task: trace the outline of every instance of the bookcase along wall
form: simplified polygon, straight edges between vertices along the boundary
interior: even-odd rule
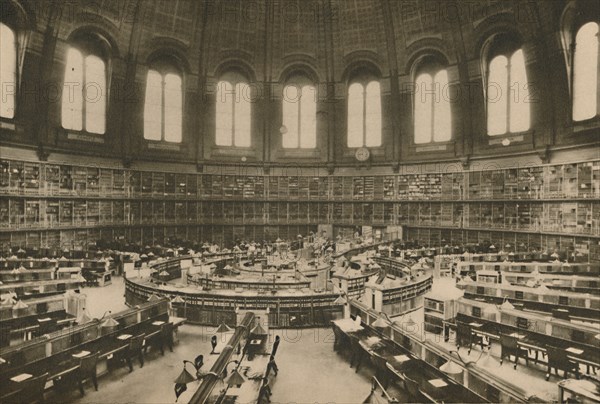
[[[596,260],[600,233],[600,161],[461,172],[381,175],[337,175],[333,176],[301,175],[234,175],[178,173],[24,161],[0,159],[0,241],[4,251],[10,246],[34,248],[81,248],[98,240],[125,239],[139,243],[162,242],[169,237],[227,242],[237,239],[268,240],[278,238],[290,238],[316,230],[320,223],[340,226],[406,226],[405,237],[428,245],[453,244],[487,241],[501,245],[523,245],[539,248],[572,248]]]

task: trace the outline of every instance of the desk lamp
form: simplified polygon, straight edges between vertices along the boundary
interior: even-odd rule
[[[109,314],[113,313],[110,311],[106,311],[100,319],[101,323],[100,326],[103,328],[110,328],[118,326],[120,324]],[[107,316],[108,313],[108,318]]]
[[[235,386],[239,388],[245,381],[245,380],[242,375],[238,372],[237,367],[232,373],[227,382],[228,386],[230,387]]]

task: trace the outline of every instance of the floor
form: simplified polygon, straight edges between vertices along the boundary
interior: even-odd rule
[[[365,366],[357,373],[349,366],[349,360],[333,351],[333,334],[331,329],[305,329],[303,330],[270,330],[273,334],[280,335],[282,339],[277,355],[277,362],[280,371],[272,385],[272,403],[360,403],[369,395],[373,371]],[[172,353],[167,351],[164,356],[149,351],[145,366],[140,369],[138,363],[134,362],[134,370],[131,374],[126,367],[99,378],[99,389],[96,393],[91,385],[86,385],[86,394],[81,398],[78,391],[73,391],[66,396],[48,397],[50,402],[71,403],[162,403],[175,402],[174,386],[173,381],[182,372],[182,359],[192,360],[199,354],[205,354],[205,367],[209,367],[217,355],[207,355],[210,351],[210,338],[214,332],[214,328],[190,325],[183,325],[178,332],[178,343]],[[123,296],[123,279],[115,276],[112,285],[102,288],[85,288],[81,291],[87,295],[87,309],[92,317],[101,317],[106,310],[117,312],[125,308]],[[197,381],[188,385],[188,390],[177,401],[186,404],[198,386]],[[394,395],[402,397],[404,393],[395,391]],[[188,370],[193,371],[188,364]]]

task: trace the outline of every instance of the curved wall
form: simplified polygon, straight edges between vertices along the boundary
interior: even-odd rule
[[[292,164],[331,170],[355,165],[354,150],[345,146],[347,126],[346,99],[348,80],[367,71],[379,76],[382,90],[383,146],[372,148],[370,165],[397,169],[401,165],[423,162],[468,162],[478,158],[525,154],[548,162],[553,150],[597,143],[596,135],[600,122],[597,118],[575,124],[571,119],[569,39],[583,20],[599,15],[595,2],[572,0],[486,3],[433,0],[406,3],[389,0],[326,1],[312,0],[201,2],[190,0],[174,0],[167,9],[153,2],[68,1],[58,6],[32,0],[4,0],[1,20],[17,30],[19,56],[16,113],[15,119],[3,119],[0,128],[1,142],[36,150],[42,160],[55,153],[67,152],[113,158],[128,166],[157,161],[186,164],[190,168],[204,169],[214,163],[251,166],[269,169]],[[487,136],[484,87],[485,71],[483,58],[489,43],[502,34],[517,38],[525,51],[529,86],[533,89],[530,101],[531,129],[523,133],[507,135],[509,146]],[[61,97],[67,48],[86,36],[100,43],[107,60],[108,74],[106,134],[99,136],[84,132],[68,131],[61,127]],[[451,89],[458,95],[452,105],[453,136],[449,143],[418,145],[413,142],[413,77],[417,67],[430,58],[442,60],[448,69]],[[183,140],[181,144],[146,141],[143,137],[143,109],[147,71],[157,59],[168,59],[184,78]],[[253,101],[252,146],[240,149],[215,146],[215,88],[220,75],[232,70],[243,73],[259,95]],[[281,97],[284,81],[298,71],[318,82],[317,150],[283,150],[281,138]]]
[[[168,9],[143,1],[92,3],[72,0],[54,8],[34,0],[4,0],[1,19],[18,31],[18,76],[15,119],[0,119],[0,158],[11,161],[0,166],[0,245],[27,249],[83,249],[98,241],[127,240],[147,244],[178,240],[213,240],[223,245],[238,239],[288,239],[317,230],[319,224],[334,225],[337,231],[363,226],[405,226],[404,237],[426,245],[490,242],[546,249],[575,250],[596,260],[599,255],[598,161],[600,120],[571,121],[569,40],[573,30],[599,12],[595,2],[573,0],[487,3],[432,1],[405,3],[388,0],[324,1],[234,1],[223,3],[174,0]],[[506,34],[519,39],[525,53],[528,80],[535,93],[531,104],[531,128],[527,132],[491,138],[486,133],[483,56],[494,38]],[[107,130],[101,136],[62,129],[60,112],[66,52],[70,44],[88,34],[99,39],[109,60]],[[441,144],[416,145],[413,140],[412,84],[415,70],[430,57],[446,62],[452,87],[461,95],[452,106],[452,140]],[[182,73],[184,90],[183,143],[147,142],[143,137],[143,110],[146,76],[150,65],[160,57],[168,58]],[[242,149],[215,147],[215,84],[221,74],[233,69],[244,74],[261,95],[253,103],[251,147]],[[360,164],[346,142],[348,80],[362,72],[380,75],[382,92],[383,146],[371,149],[371,159]],[[299,71],[318,82],[317,150],[286,150],[281,148],[281,90],[286,79]],[[181,193],[177,181],[185,174],[185,190]],[[590,169],[577,164],[594,161]]]

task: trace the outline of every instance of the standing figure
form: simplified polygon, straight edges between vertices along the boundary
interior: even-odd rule
[[[271,354],[271,358],[274,358],[278,349],[278,347],[280,343],[280,337],[278,336],[276,336],[273,345]]]
[[[215,353],[215,349],[217,346],[217,336],[215,335],[214,334],[211,338],[211,343],[212,349],[211,354],[213,354]]]

